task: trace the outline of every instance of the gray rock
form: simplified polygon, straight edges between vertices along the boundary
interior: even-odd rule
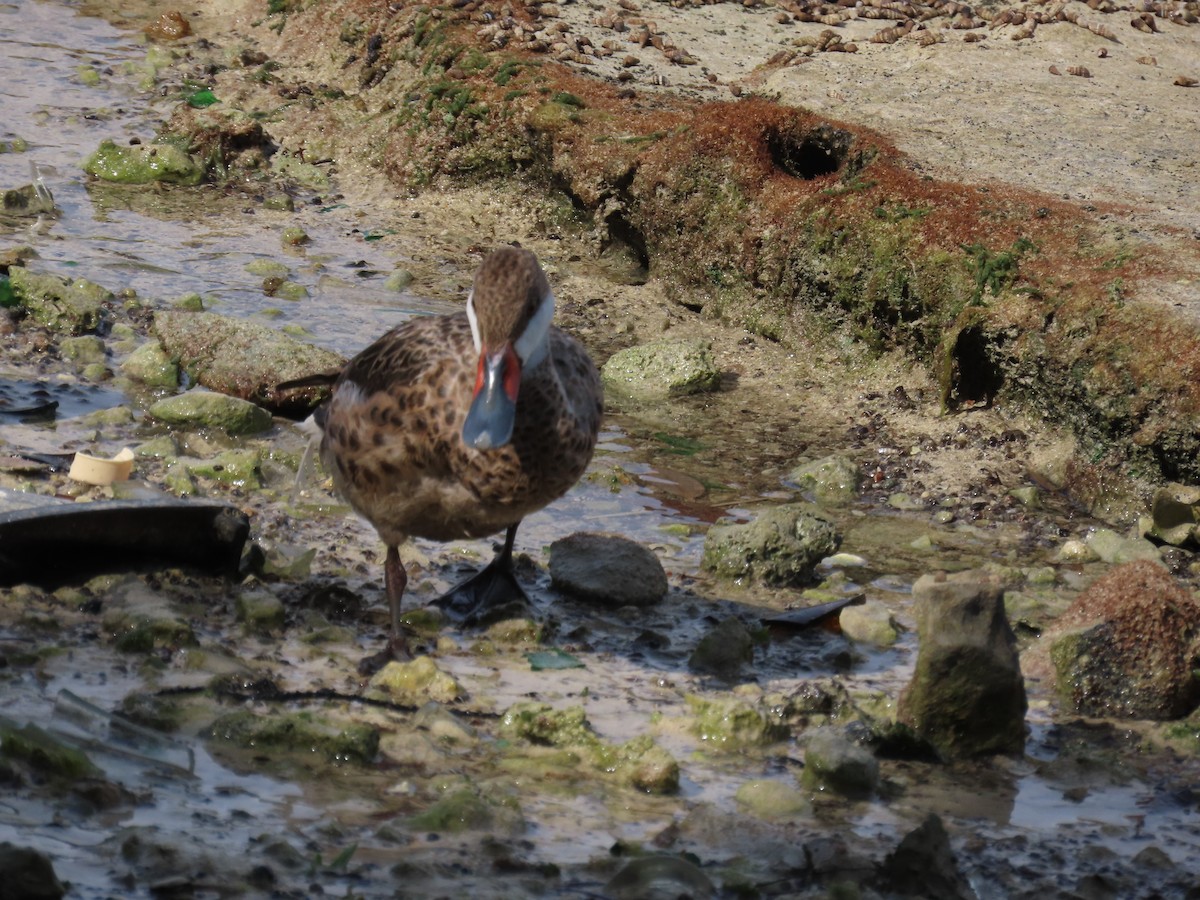
[[[998,578],[974,570],[950,575],[923,575],[913,586],[914,611],[920,644],[914,675],[900,699],[899,718],[948,757],[971,757],[999,753],[1020,753],[1024,748],[1027,701],[1014,636],[1005,615],[1002,586]]]
[[[104,303],[113,300],[113,294],[105,288],[84,279],[69,280],[55,275],[34,273],[21,266],[10,266],[8,273],[12,288],[21,305],[33,321],[56,332],[77,335],[95,332],[105,317]]]
[[[870,600],[861,604],[847,606],[839,613],[839,624],[844,635],[854,641],[884,647],[893,645],[898,638],[898,632],[889,608],[879,601]]]
[[[57,877],[49,857],[34,849],[17,846],[9,842],[2,842],[0,849],[0,897],[24,900],[59,900],[67,892]]]
[[[193,390],[185,393],[166,398],[155,403],[148,410],[150,415],[169,424],[192,428],[215,427],[234,435],[257,433],[270,428],[273,420],[268,411],[245,400],[210,391]]]
[[[785,504],[760,510],[752,522],[740,523],[724,518],[710,527],[704,543],[702,567],[728,579],[750,578],[774,585],[794,585],[810,579],[816,564],[837,550],[840,538],[832,524],[815,512],[815,508],[807,504]]]
[[[831,790],[852,797],[865,797],[873,793],[879,785],[879,771],[878,762],[868,750],[852,741],[839,729],[831,727],[814,729],[808,740],[805,755],[805,766],[802,776],[803,783],[810,788]]]
[[[893,895],[919,897],[925,900],[973,900],[977,896],[959,869],[951,848],[948,835],[939,817],[931,813],[919,827],[907,834],[896,849],[880,864],[876,885],[880,891],[889,896]]]
[[[732,617],[722,621],[701,638],[689,659],[688,666],[694,671],[708,673],[730,678],[736,676],[743,664],[750,662],[752,658],[753,642],[752,636],[740,620]]]
[[[601,375],[605,387],[617,395],[639,401],[650,401],[714,390],[719,386],[721,375],[711,352],[711,346],[706,340],[691,341],[661,341],[629,348],[615,353],[603,367]]]
[[[154,327],[165,352],[177,360],[195,381],[214,390],[255,403],[285,414],[301,414],[316,405],[324,395],[322,388],[311,387],[282,392],[277,387],[280,383],[339,368],[344,361],[337,354],[305,344],[264,325],[211,313],[168,310],[156,313]]]
[[[159,341],[150,341],[138,347],[120,364],[121,371],[129,377],[151,387],[166,387],[173,388],[179,384],[179,365],[163,349]]]
[[[612,534],[578,532],[551,544],[549,567],[553,586],[567,594],[612,607],[651,605],[661,600],[668,590],[667,577],[661,563],[651,551],[637,542]]]
[[[861,475],[859,467],[853,459],[845,455],[835,454],[801,465],[792,471],[790,478],[806,491],[811,491],[817,501],[824,504],[845,504],[854,500],[859,494]]]

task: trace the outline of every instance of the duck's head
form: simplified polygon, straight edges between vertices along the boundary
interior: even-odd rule
[[[465,306],[479,357],[474,397],[463,426],[462,437],[467,446],[482,450],[502,446],[511,439],[522,375],[533,370],[545,357],[554,309],[554,298],[548,281],[533,252],[513,247],[501,247],[482,260]]]

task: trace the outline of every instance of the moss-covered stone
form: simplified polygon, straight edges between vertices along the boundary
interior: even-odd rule
[[[690,695],[686,698],[692,717],[687,729],[709,747],[726,752],[738,752],[747,748],[767,745],[786,738],[789,730],[766,710],[741,700],[716,698],[708,699],[694,695]]]
[[[175,388],[179,382],[179,363],[171,358],[157,341],[150,341],[140,346],[127,356],[120,366],[122,373],[150,387]]]
[[[823,790],[827,789],[852,797],[867,797],[875,791],[879,782],[879,769],[878,762],[869,750],[849,740],[839,729],[830,727],[817,729],[808,738],[805,754],[805,767],[802,774],[802,780],[806,787]]]
[[[744,665],[752,661],[753,638],[745,626],[734,616],[721,621],[701,637],[689,658],[687,666],[694,671],[708,673],[727,678],[734,678]]]
[[[214,741],[260,752],[270,751],[280,754],[315,755],[325,761],[336,763],[348,762],[363,765],[371,764],[377,754],[380,734],[374,727],[359,723],[344,721],[313,712],[282,713],[273,711],[265,713],[248,710],[239,710],[219,717],[208,729],[208,737]]]
[[[71,337],[65,337],[59,341],[59,350],[61,355],[75,364],[78,370],[95,363],[102,364],[106,361],[107,352],[104,342],[100,337],[93,335],[82,335]]]
[[[419,706],[431,700],[441,703],[450,703],[465,696],[465,689],[453,676],[441,671],[430,657],[422,656],[407,662],[391,661],[372,677],[369,683],[370,695],[390,699],[398,703]]]
[[[280,598],[264,589],[239,593],[235,598],[234,602],[236,618],[250,630],[256,632],[275,632],[282,629],[286,620],[286,610]]]
[[[814,499],[821,504],[844,504],[852,502],[859,494],[861,479],[860,467],[854,460],[845,455],[835,454],[800,465],[792,471],[790,478],[804,490],[812,493]]]
[[[204,166],[184,150],[171,143],[157,143],[122,146],[106,139],[83,163],[84,171],[102,180],[126,184],[140,184],[163,182],[185,185],[198,185],[206,174]]]
[[[712,354],[710,343],[705,341],[661,341],[621,350],[612,355],[602,368],[601,376],[606,389],[637,401],[651,401],[714,390],[720,385],[721,373]]]
[[[240,487],[257,488],[262,486],[261,470],[261,452],[252,448],[227,450],[210,459],[183,462],[187,471],[192,475]],[[266,413],[257,407],[253,407],[261,413]],[[242,433],[238,431],[229,431],[234,434]]]
[[[43,777],[59,782],[72,782],[85,777],[99,775],[100,771],[83,751],[67,746],[42,729],[32,723],[19,727],[7,722],[0,722],[0,757],[23,762]]]
[[[96,331],[106,317],[105,306],[113,300],[112,293],[99,285],[81,278],[73,281],[53,275],[33,273],[21,266],[11,266],[8,271],[8,278],[15,297],[33,320],[53,331],[71,335],[80,335]]]
[[[214,392],[196,389],[158,401],[148,409],[150,415],[168,424],[190,428],[218,428],[232,435],[250,434],[264,431],[270,428],[273,422],[270,412],[248,401]]]
[[[806,796],[796,787],[771,780],[760,779],[744,782],[738,789],[735,795],[735,802],[750,813],[765,819],[775,820],[804,816],[811,812],[812,805]]]
[[[728,518],[721,519],[710,528],[704,543],[702,566],[720,576],[731,579],[751,578],[775,585],[797,585],[810,578],[817,563],[837,549],[841,539],[831,523],[806,504],[786,504],[759,510],[750,523],[740,523]]]

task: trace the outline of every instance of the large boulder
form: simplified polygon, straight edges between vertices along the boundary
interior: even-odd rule
[[[652,551],[636,542],[618,535],[578,532],[551,544],[549,567],[553,586],[564,593],[609,607],[646,606],[659,602],[667,592],[668,580],[662,565]]]
[[[301,415],[322,399],[322,390],[314,386],[282,392],[277,386],[288,381],[339,368],[345,361],[335,353],[302,343],[264,325],[207,312],[165,310],[155,314],[154,329],[165,352],[179,363],[192,379],[213,390],[250,401],[285,415]]]
[[[1185,716],[1200,704],[1200,682],[1195,673],[1200,664],[1200,603],[1160,565],[1149,561],[1137,561],[1116,567],[1079,595],[1046,637],[1060,697],[1075,711],[1088,715],[1156,719],[1169,719]]]
[[[919,650],[914,675],[901,697],[899,718],[948,757],[973,757],[998,753],[1020,753],[1024,746],[1027,703],[1014,636],[1005,615],[1003,586],[997,577],[977,571],[921,576],[912,588],[919,641]]]

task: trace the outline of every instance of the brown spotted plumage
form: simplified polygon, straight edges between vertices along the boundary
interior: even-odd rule
[[[596,368],[579,342],[550,324],[554,296],[533,252],[504,246],[488,256],[478,269],[466,313],[413,319],[388,332],[347,364],[334,384],[331,399],[317,417],[323,429],[321,457],[340,494],[374,526],[388,549],[385,571],[395,641],[401,646],[399,611],[406,578],[396,547],[412,536],[443,541],[487,536],[507,529],[505,549],[494,565],[510,583],[512,538],[521,519],[563,495],[582,476],[595,447],[602,410],[602,392]],[[456,607],[492,602],[491,584],[471,588],[468,600],[455,599]],[[471,311],[479,334],[473,334]]]

